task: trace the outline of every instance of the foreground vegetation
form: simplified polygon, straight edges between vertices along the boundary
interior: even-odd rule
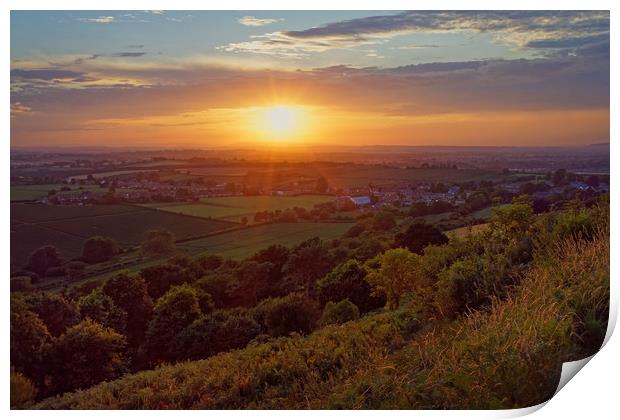
[[[448,238],[438,230],[419,221],[393,235],[386,227],[399,228],[383,213],[359,221],[341,239],[327,243],[314,238],[291,248],[271,246],[238,263],[209,255],[196,259],[173,257],[165,264],[143,270],[137,275],[119,274],[95,289],[77,288],[58,296],[39,292],[13,293],[11,307],[12,406],[25,407],[40,399],[34,408],[514,408],[537,404],[551,397],[558,381],[561,363],[590,355],[600,347],[607,327],[609,299],[609,207],[607,199],[587,209],[581,202],[570,203],[563,211],[534,216],[526,198],[496,209],[487,228]]]

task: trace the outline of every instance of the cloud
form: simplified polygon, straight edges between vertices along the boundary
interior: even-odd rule
[[[69,70],[53,69],[15,69],[11,71],[11,80],[20,79],[30,79],[50,81],[55,80],[81,80],[85,77],[84,73]]]
[[[21,114],[27,113],[32,111],[31,108],[19,102],[14,102],[16,103],[11,103],[10,112],[12,118],[17,116]]]
[[[131,44],[126,46],[128,47],[126,48],[133,48],[140,49],[144,48],[144,45],[142,44]]]
[[[104,24],[111,23],[115,21],[115,17],[113,16],[98,16],[100,17],[92,18],[78,18],[77,20],[81,22],[90,23],[99,23]]]
[[[409,45],[408,45],[397,47],[397,49],[402,50],[414,50],[421,49],[440,48],[441,46],[442,45],[428,44],[411,44]]]
[[[277,56],[299,58],[312,53],[323,52],[329,49],[354,47],[360,45],[378,44],[396,36],[415,33],[451,33],[458,32],[491,33],[497,43],[504,43],[525,49],[576,48],[597,41],[609,39],[609,12],[602,11],[410,11],[396,14],[373,16],[330,23],[322,26],[293,31],[283,31],[251,36],[249,41],[224,45],[219,48],[227,52],[269,54]]]
[[[285,19],[271,19],[267,18],[265,19],[257,18],[253,16],[244,16],[237,19],[238,23],[245,26],[258,27],[268,25]]]

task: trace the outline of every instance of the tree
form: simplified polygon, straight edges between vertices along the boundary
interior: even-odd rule
[[[151,255],[165,255],[173,252],[175,248],[175,239],[173,233],[163,229],[161,230],[150,230],[145,233],[144,239],[141,245],[141,249],[144,254]]]
[[[270,296],[271,286],[271,274],[274,268],[273,264],[268,262],[260,263],[250,260],[245,260],[235,271],[235,281],[229,284],[226,291],[229,301],[238,306],[253,306],[259,301]]]
[[[328,184],[327,180],[323,177],[322,176],[317,179],[316,186],[315,188],[318,193],[325,193],[328,189]]]
[[[283,297],[269,299],[263,302],[256,309],[257,312],[262,312],[260,316],[263,320],[268,333],[273,337],[277,337],[287,335],[292,332],[296,332],[302,334],[308,334],[313,330],[320,315],[320,311],[317,303],[304,294],[298,293],[293,293]]]
[[[393,214],[387,211],[380,211],[374,216],[372,224],[374,230],[382,231],[386,231],[390,230],[396,226],[396,222]]]
[[[397,234],[395,240],[396,247],[404,247],[415,253],[422,254],[425,247],[429,245],[441,245],[448,242],[447,236],[434,226],[421,222],[415,222],[407,228],[406,232]]]
[[[349,300],[345,299],[337,303],[331,302],[327,303],[324,309],[321,317],[319,321],[319,325],[323,326],[331,324],[342,324],[349,321],[358,319],[360,315],[358,307]]]
[[[287,261],[290,255],[289,249],[282,245],[276,244],[263,249],[254,254],[254,255],[249,259],[258,263],[271,263],[273,268],[272,269],[270,275],[272,282],[275,282],[283,276],[283,268]]]
[[[35,313],[30,310],[26,302],[19,298],[11,296],[10,305],[10,356],[11,364],[15,369],[33,379],[41,377],[42,365],[43,356],[49,343],[51,342],[51,337],[45,324]]]
[[[141,271],[141,275],[144,279],[147,285],[147,289],[148,293],[153,299],[157,299],[162,296],[173,286],[185,283],[191,283],[196,280],[196,276],[190,269],[174,264],[166,263],[145,268]]]
[[[231,313],[221,311],[201,317],[193,322],[176,337],[176,349],[175,353],[179,359],[199,359],[206,358],[218,353],[244,347],[262,332],[261,326],[250,316],[246,313]]]
[[[462,208],[462,213],[466,214],[471,213],[484,208],[490,205],[491,201],[487,193],[483,191],[477,191],[468,196]]]
[[[377,291],[385,293],[387,297],[387,304],[390,309],[396,309],[399,305],[401,297],[405,294],[416,291],[423,286],[423,277],[421,269],[421,257],[417,254],[413,253],[406,249],[402,248],[398,248],[389,250],[377,257],[369,266],[374,266],[378,264],[378,268],[370,268],[367,280]]]
[[[385,300],[383,296],[374,294],[371,286],[366,279],[368,273],[365,267],[355,260],[348,260],[335,268],[318,282],[317,287],[317,291],[320,303],[324,305],[331,301],[338,302],[348,299],[359,308],[362,313],[381,307],[385,304]]]
[[[153,306],[152,301],[147,292],[147,287],[143,278],[138,275],[134,275],[124,272],[115,275],[105,282],[102,289],[105,294],[111,297],[115,305],[127,313],[126,329],[127,335],[130,345],[135,346],[142,342],[147,323],[151,316]]]
[[[91,264],[97,263],[109,260],[114,255],[118,252],[118,244],[112,239],[107,237],[95,236],[86,240],[84,244],[81,259],[85,262]]]
[[[24,300],[27,304],[30,310],[37,314],[47,327],[52,336],[56,337],[62,334],[69,327],[78,323],[80,319],[78,310],[74,303],[70,301],[60,294],[40,291],[34,293],[30,293],[24,296]]]
[[[146,335],[146,347],[148,352],[153,358],[157,359],[161,358],[174,360],[176,347],[175,338],[181,331],[203,315],[201,310],[197,293],[191,286],[187,285],[173,286],[168,292],[158,299],[154,307],[153,317],[149,323]]]
[[[490,225],[491,229],[495,234],[499,235],[505,239],[515,241],[523,237],[531,225],[533,220],[533,210],[531,204],[520,202],[516,202],[515,204],[493,208]]]
[[[44,276],[49,268],[61,266],[62,262],[61,256],[56,248],[50,245],[49,245],[36,249],[29,257],[25,269],[36,273],[41,276]]]
[[[329,272],[332,267],[332,259],[328,249],[319,238],[310,238],[294,248],[287,262],[284,267],[284,272],[290,279],[293,284],[298,288],[302,288],[310,291],[314,290],[316,281]]]
[[[123,351],[126,346],[126,340],[124,336],[90,319],[87,319],[70,328],[54,342],[51,351],[51,360],[50,369],[52,373],[53,389],[57,392],[64,392],[82,388],[86,388],[100,382],[118,377],[125,369],[125,362],[123,358]]]
[[[78,300],[78,306],[82,319],[89,318],[99,323],[105,327],[111,328],[120,333],[124,334],[126,329],[127,313],[122,309],[115,305],[111,297],[105,294],[101,288],[97,288],[87,295],[82,297]]]

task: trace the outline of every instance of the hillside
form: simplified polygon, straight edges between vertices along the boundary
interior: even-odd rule
[[[371,312],[361,319],[338,326],[327,326],[305,337],[296,334],[261,344],[251,344],[244,349],[220,354],[204,360],[169,365],[131,375],[84,390],[44,400],[34,407],[41,409],[142,409],[181,408],[204,409],[231,408],[515,408],[533,405],[548,399],[556,388],[562,362],[584,357],[598,350],[606,329],[609,298],[609,233],[608,220],[595,226],[591,235],[568,236],[536,254],[530,265],[504,295],[492,296],[489,306],[454,317],[439,318],[422,299],[410,298],[393,311]]]

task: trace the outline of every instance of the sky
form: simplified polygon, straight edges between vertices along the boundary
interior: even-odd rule
[[[11,147],[51,146],[226,147],[245,145],[440,145],[531,146],[584,145],[609,141],[609,12],[601,11],[302,11],[290,12],[262,11],[11,11]]]

